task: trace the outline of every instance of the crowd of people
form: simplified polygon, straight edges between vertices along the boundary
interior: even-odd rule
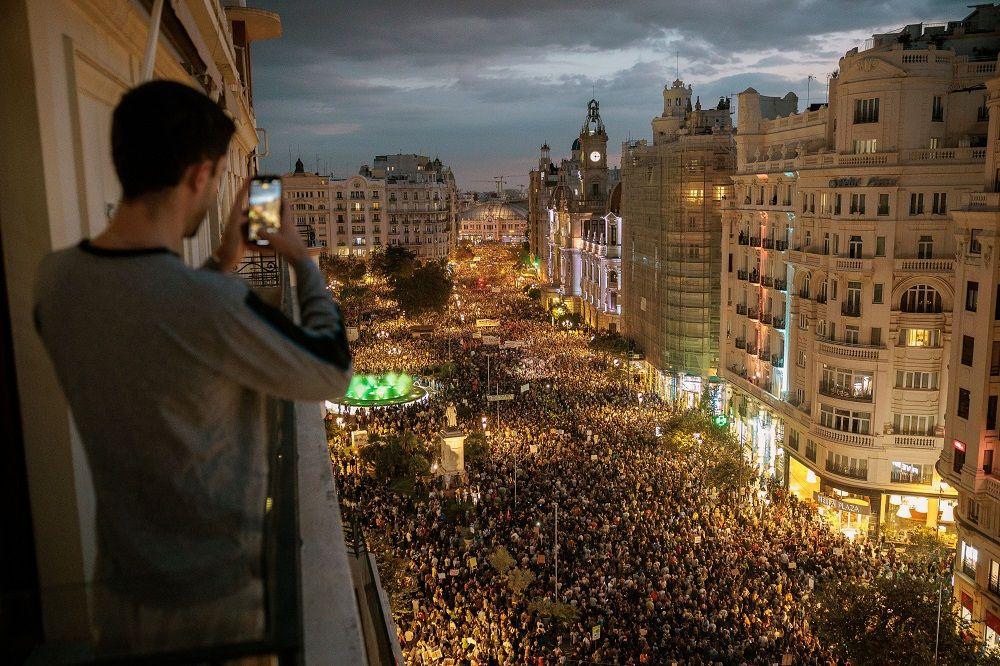
[[[817,585],[830,578],[899,575],[903,569],[892,551],[868,542],[854,543],[828,527],[815,510],[779,488],[752,483],[718,488],[710,483],[714,451],[694,433],[673,433],[689,445],[664,447],[661,430],[679,419],[668,405],[638,391],[627,362],[591,351],[586,333],[555,329],[525,296],[504,250],[483,249],[476,266],[465,262],[456,267],[456,293],[447,311],[425,316],[419,323],[434,323],[434,335],[414,339],[398,318],[373,319],[356,344],[357,372],[420,371],[444,363],[450,368],[427,404],[372,410],[333,430],[331,444],[345,518],[361,522],[392,586],[394,617],[407,664],[840,664],[835,647],[821,644],[807,613]],[[466,474],[446,485],[436,476],[417,479],[413,492],[400,492],[361,466],[348,447],[350,429],[367,429],[370,441],[409,431],[434,452],[449,403],[457,406],[459,426],[468,433],[485,430],[487,453],[466,465]],[[506,350],[475,337],[475,318],[498,319],[501,340],[518,340],[521,347]],[[515,394],[513,401],[486,402],[487,394]],[[485,289],[469,277],[487,275]],[[509,566],[496,564],[509,554]]]

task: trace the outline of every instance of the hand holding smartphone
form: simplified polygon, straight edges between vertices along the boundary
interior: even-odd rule
[[[248,231],[248,240],[252,243],[263,246],[269,245],[267,235],[277,232],[281,225],[281,217],[282,201],[281,197],[282,185],[280,177],[263,175],[258,175],[252,179],[249,192]]]

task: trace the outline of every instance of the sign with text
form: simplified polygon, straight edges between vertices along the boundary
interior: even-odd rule
[[[869,505],[861,505],[845,502],[839,499],[816,492],[814,492],[814,499],[819,504],[835,510],[849,512],[858,515],[871,515],[871,510]]]
[[[501,394],[499,395],[487,395],[487,402],[510,401],[514,399],[514,394]]]
[[[493,328],[499,326],[499,321],[494,319],[480,318],[476,320],[475,326],[478,328]]]

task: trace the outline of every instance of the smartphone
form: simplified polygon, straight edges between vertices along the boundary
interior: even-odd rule
[[[267,234],[275,232],[280,228],[282,203],[281,198],[281,179],[277,176],[256,176],[252,180],[249,192],[249,210],[248,237],[249,241],[261,245],[268,245]]]

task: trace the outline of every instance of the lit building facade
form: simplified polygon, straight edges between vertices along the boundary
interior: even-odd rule
[[[617,170],[609,169],[607,161],[607,135],[596,99],[588,102],[587,115],[579,135],[573,142],[570,158],[562,160],[558,167],[551,162],[548,144],[542,146],[538,170],[531,171],[528,198],[528,245],[536,257],[544,307],[549,308],[556,304],[584,320],[584,255],[590,253],[588,270],[613,270],[614,262],[598,260],[608,252],[592,242],[589,250],[585,250],[586,240],[593,219],[593,237],[598,238],[599,221],[608,213],[609,195],[617,179]],[[597,316],[599,290],[593,288],[587,296],[592,300],[587,307],[591,322],[607,326],[614,318]],[[587,276],[590,286],[608,284],[607,274],[599,275],[595,273]]]
[[[618,182],[609,195],[607,211],[603,216],[590,218],[584,225],[582,250],[580,311],[582,323],[593,330],[615,332],[621,332],[621,303],[620,296],[622,219],[620,215],[621,186]]]
[[[679,80],[663,89],[664,113],[652,120],[653,144],[637,140],[623,145],[621,211],[623,222],[622,254],[623,332],[644,353],[645,386],[668,400],[694,407],[708,389],[718,390],[720,274],[722,203],[730,191],[734,164],[733,134],[728,100],[721,99],[716,109],[703,110],[699,100],[692,106],[692,89]]]
[[[527,241],[527,210],[522,205],[497,199],[476,205],[459,214],[459,241],[468,242],[475,244],[494,242],[509,244],[522,244]]]
[[[446,258],[457,234],[455,223],[459,201],[453,173],[438,160],[416,155],[376,156],[372,167],[364,166],[354,176],[339,178],[305,172],[301,160],[297,160],[294,172],[283,176],[284,195],[291,205],[295,223],[309,246],[331,254],[363,256],[391,245],[404,246],[420,258],[437,259]]]
[[[987,82],[988,140],[980,187],[963,195],[952,212],[955,237],[955,313],[949,358],[950,376],[947,389],[944,443],[937,469],[945,481],[958,491],[958,506],[954,512],[957,529],[956,556],[954,563],[954,602],[962,616],[971,621],[973,631],[991,648],[1000,648],[1000,475],[994,473],[994,457],[998,442],[997,408],[1000,385],[1000,255],[1000,155],[997,137],[1000,132],[1000,76]]]
[[[965,193],[982,190],[987,128],[983,84],[995,72],[995,60],[979,60],[986,49],[996,56],[995,13],[979,16],[977,11],[964,21],[948,23],[947,28],[912,26],[892,35],[875,35],[867,49],[847,52],[829,83],[829,102],[798,113],[795,95],[769,99],[750,89],[739,95],[738,161],[734,195],[726,207],[723,247],[722,366],[734,428],[759,465],[782,480],[801,498],[819,503],[821,512],[848,535],[863,537],[881,530],[891,535],[922,527],[952,532],[955,489],[934,470],[951,417],[945,414],[945,398],[954,392],[956,336],[965,293],[956,293],[953,207]]]

